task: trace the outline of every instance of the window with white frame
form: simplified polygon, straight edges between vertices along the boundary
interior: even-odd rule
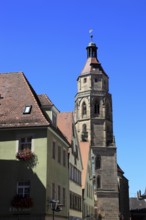
[[[32,146],[32,137],[30,136],[26,136],[28,137],[21,137],[19,140],[19,149],[20,151],[26,149],[27,149],[31,150]]]
[[[17,185],[17,195],[24,197],[29,197],[30,195],[30,182],[28,181],[24,182],[18,182]]]
[[[70,209],[77,210],[77,211],[81,211],[81,196],[75,193],[70,191]]]
[[[81,185],[81,171],[79,170],[70,163],[69,166],[69,176],[70,180],[71,180],[80,185]]]
[[[23,114],[30,114],[31,113],[32,105],[26,105],[23,111]]]

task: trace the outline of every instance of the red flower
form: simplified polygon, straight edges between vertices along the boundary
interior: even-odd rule
[[[26,148],[20,151],[16,154],[16,158],[19,159],[25,160],[25,161],[30,159],[34,157],[34,153],[28,148]]]
[[[29,208],[33,206],[33,203],[31,198],[29,197],[24,197],[17,195],[13,198],[13,199],[11,203],[12,206],[16,208]]]

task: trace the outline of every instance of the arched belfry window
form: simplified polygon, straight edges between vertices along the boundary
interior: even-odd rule
[[[99,155],[96,156],[95,167],[96,169],[100,169],[101,167],[101,156]]]
[[[82,132],[85,132],[83,133],[87,132],[87,129],[86,124],[83,124],[82,128]]]
[[[82,141],[87,141],[88,139],[88,135],[87,128],[86,124],[83,124],[82,127],[82,133],[81,137]]]
[[[82,107],[82,116],[86,115],[87,113],[87,109],[86,104],[87,103],[83,102]]]
[[[98,174],[97,179],[97,189],[101,188],[101,178]]]
[[[100,106],[99,101],[96,101],[94,104],[94,114],[99,115],[100,113]]]

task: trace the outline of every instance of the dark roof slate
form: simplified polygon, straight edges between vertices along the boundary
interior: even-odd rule
[[[11,73],[0,73],[0,128],[23,127],[45,126],[49,126],[49,121],[47,120],[40,107],[40,103],[38,98],[35,92],[26,78],[23,72],[13,72]],[[29,114],[23,114],[23,113],[25,106],[30,106],[28,105],[32,106],[31,111]]]
[[[42,95],[38,95],[38,97],[40,101],[42,106],[53,106],[54,105],[47,95],[45,94],[40,94]]]
[[[117,171],[123,175],[124,173],[124,172],[118,164],[117,165]]]
[[[140,200],[135,197],[131,197],[133,198],[130,198],[130,210],[144,209],[146,209],[146,201],[144,200]]]

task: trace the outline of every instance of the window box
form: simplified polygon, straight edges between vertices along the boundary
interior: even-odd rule
[[[16,155],[16,158],[22,160],[27,161],[25,160],[29,160],[33,158],[34,158],[35,155],[34,154],[29,148],[24,148],[23,150],[19,150]]]
[[[28,197],[24,197],[20,195],[16,195],[13,199],[11,203],[12,207],[19,208],[29,208],[33,206],[32,198]]]

